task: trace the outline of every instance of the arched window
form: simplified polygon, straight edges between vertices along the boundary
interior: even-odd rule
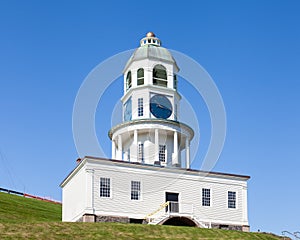
[[[127,74],[126,81],[126,90],[130,89],[132,85],[131,72],[130,70]]]
[[[138,69],[137,74],[137,85],[143,85],[144,83],[144,70],[145,69],[142,68]]]
[[[173,82],[173,86],[176,91],[177,89],[177,82],[178,84],[177,80],[177,76],[175,73],[174,76],[173,80],[174,80]]]
[[[157,86],[167,87],[167,75],[166,68],[164,66],[160,65],[156,65],[153,70],[153,85],[159,85]]]

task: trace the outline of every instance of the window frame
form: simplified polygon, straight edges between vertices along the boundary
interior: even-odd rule
[[[206,207],[210,207],[211,205],[211,189],[207,188],[202,188],[202,206]]]
[[[137,71],[137,86],[145,85],[144,84],[144,69],[143,68],[139,68]],[[139,77],[139,72],[142,72],[142,76]]]
[[[168,81],[167,68],[160,64],[158,64],[154,66],[153,69],[152,73],[153,85],[164,87],[168,87]],[[166,75],[161,77],[159,76],[157,76],[159,72],[163,75]]]
[[[166,154],[167,156],[166,149],[166,145],[161,145],[160,143],[159,148],[159,162],[165,163],[166,161]]]
[[[137,160],[143,163],[144,163],[144,143],[140,142],[138,142],[138,150],[137,148],[138,152],[138,157],[137,155],[138,159]]]
[[[100,177],[99,185],[100,183],[99,190],[99,194],[100,198],[111,198],[111,178],[105,177]],[[102,179],[104,182],[104,186],[102,186]],[[108,185],[107,187],[107,183],[108,181]]]
[[[132,180],[131,183],[131,190],[130,199],[136,201],[142,200],[141,199],[141,181]]]
[[[138,117],[144,116],[144,112],[143,109],[144,111],[143,102],[143,98],[138,98]]]
[[[178,83],[177,76],[175,73],[173,76],[173,87],[177,92],[178,88]]]
[[[228,191],[227,197],[228,199],[228,208],[232,209],[236,209],[237,208],[236,199],[236,191]]]
[[[132,76],[131,71],[128,71],[127,75],[126,76],[126,91],[128,91],[132,86]]]

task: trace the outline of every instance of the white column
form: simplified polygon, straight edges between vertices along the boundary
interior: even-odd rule
[[[152,68],[147,68],[149,67],[145,68],[144,69],[144,83],[145,85],[150,84],[152,84],[152,73],[153,75],[152,70],[153,72]]]
[[[124,161],[128,161],[128,150],[123,152],[125,153],[124,154],[123,159]]]
[[[138,161],[138,132],[135,128],[134,132],[134,136],[133,140],[134,146],[133,150],[134,148],[133,156],[135,156],[135,157],[134,161]]]
[[[186,148],[186,168],[189,169],[190,167],[190,143],[188,137],[186,137],[185,150]]]
[[[248,226],[248,214],[247,199],[247,187],[245,186],[243,186],[242,191],[242,206],[243,216],[243,220],[245,225],[247,224]],[[238,201],[237,204],[239,204]]]
[[[173,152],[172,161],[172,165],[174,166],[178,165],[178,135],[177,131],[174,131],[174,141],[173,150],[174,148]]]
[[[85,214],[94,214],[94,193],[93,189],[94,181],[94,170],[92,169],[86,169],[86,203]]]
[[[154,161],[159,161],[159,133],[158,129],[155,129],[155,152]]]
[[[117,159],[118,160],[122,160],[122,136],[120,135],[118,135],[118,144],[117,157],[116,155]]]
[[[116,147],[115,142],[116,141],[112,140],[112,153],[111,157],[112,159],[116,159]]]

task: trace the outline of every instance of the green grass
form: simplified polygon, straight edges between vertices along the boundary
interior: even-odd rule
[[[51,222],[57,221],[55,222],[61,221],[61,205],[57,204],[50,203],[34,199],[30,199],[10,194],[0,192],[0,223],[17,223],[24,222],[28,223],[35,222]]]
[[[128,240],[133,239],[181,239],[226,240],[242,239],[249,240],[273,240],[281,238],[269,234],[259,233],[247,233],[243,232],[214,229],[205,229],[189,227],[161,226],[130,224],[108,223],[64,223],[60,222],[61,216],[61,206],[56,204],[41,201],[33,199],[29,199],[4,193],[0,193],[0,239],[70,239],[74,240],[79,239],[124,239]]]

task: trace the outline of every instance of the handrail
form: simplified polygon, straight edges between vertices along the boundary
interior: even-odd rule
[[[169,206],[170,202],[168,201],[160,205],[160,207],[158,209],[151,213],[146,215],[145,218],[146,219],[152,216],[160,211],[166,207]]]
[[[292,233],[291,232],[284,230],[286,231],[282,231],[282,235],[285,236],[285,233],[287,233],[298,239],[300,239],[300,237],[298,237],[296,233],[298,232]]]

